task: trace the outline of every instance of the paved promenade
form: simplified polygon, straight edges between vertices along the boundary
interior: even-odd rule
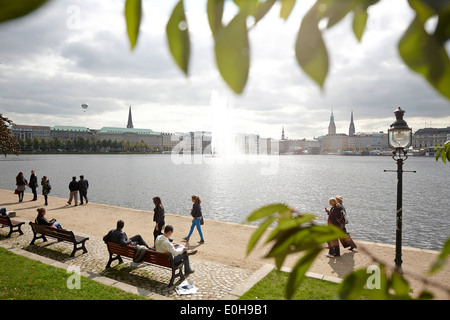
[[[25,234],[19,237],[17,233],[10,238],[5,238],[8,232],[6,228],[0,228],[0,246],[19,254],[65,269],[71,266],[79,266],[83,275],[105,284],[110,285],[154,299],[200,300],[236,299],[273,269],[273,261],[262,258],[268,247],[260,245],[255,252],[246,258],[245,251],[248,240],[256,227],[210,220],[207,219],[203,229],[206,243],[198,246],[195,232],[189,247],[198,249],[198,254],[190,257],[195,273],[188,278],[199,289],[196,294],[178,295],[173,288],[167,288],[171,275],[170,270],[146,264],[133,264],[130,259],[124,259],[125,263],[119,267],[105,270],[108,259],[108,253],[102,238],[110,229],[114,229],[118,218],[125,220],[125,231],[130,237],[138,233],[142,235],[149,245],[153,245],[153,226],[152,219],[153,211],[146,211],[115,207],[90,202],[86,205],[76,207],[67,205],[67,199],[50,197],[46,215],[48,219],[55,218],[67,229],[91,238],[85,243],[89,253],[83,254],[79,251],[71,258],[72,245],[49,238],[47,243],[37,240],[35,246],[28,246],[33,236],[28,222],[34,220],[37,208],[42,206],[41,195],[38,201],[32,203],[30,194],[25,194],[25,202],[17,203],[17,197],[11,190],[0,190],[0,206],[16,212],[15,220],[27,222],[22,228]],[[339,282],[345,275],[357,268],[365,268],[373,263],[372,256],[391,265],[395,251],[393,246],[360,241],[356,241],[359,247],[363,247],[370,251],[369,255],[365,251],[351,252],[341,248],[342,257],[334,259],[326,258],[324,251],[310,269],[309,275],[315,277]],[[403,268],[408,278],[410,273],[424,276],[429,267],[437,257],[437,251],[403,247]],[[166,214],[166,222],[175,226],[174,240],[180,243],[190,225],[191,217]],[[450,266],[447,265],[440,273],[426,279],[439,283],[450,285]],[[424,283],[412,278],[410,281],[415,293],[419,293]],[[450,299],[443,290],[432,289],[438,299]],[[285,263],[286,268],[292,267],[295,261],[294,256]]]

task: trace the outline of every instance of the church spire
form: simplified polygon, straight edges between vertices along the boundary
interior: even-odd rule
[[[129,112],[128,119],[127,128],[134,128],[132,119],[131,106],[129,108]]]
[[[354,136],[355,132],[355,128],[353,120],[353,109],[351,112],[351,120],[349,128],[349,136]]]
[[[332,110],[330,119],[330,123],[328,129],[328,134],[331,135],[336,135],[336,126],[334,121],[334,117],[333,110]]]

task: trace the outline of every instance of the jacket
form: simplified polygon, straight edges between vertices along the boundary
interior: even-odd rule
[[[80,191],[87,191],[87,190],[89,186],[89,184],[87,180],[83,179],[80,179],[78,183],[78,187]]]
[[[173,257],[174,257],[184,252],[184,247],[180,245],[178,248],[175,248],[168,238],[163,235],[159,235],[156,239],[155,241],[155,245],[156,251],[163,253],[171,253]]]
[[[165,217],[164,208],[158,205],[154,208],[154,212],[153,221],[157,222],[160,225],[164,225],[165,223]]]
[[[196,203],[194,203],[193,206],[191,213],[192,217],[197,218],[201,218],[202,216],[201,208],[200,204]]]
[[[77,181],[71,181],[69,184],[69,190],[72,192],[77,191],[79,190],[78,183]]]
[[[113,242],[118,243],[122,246],[125,246],[132,243],[131,242],[130,238],[129,240],[125,232],[120,229],[109,230],[108,234],[103,237],[103,241],[108,242]]]
[[[341,228],[343,225],[343,213],[342,208],[335,206],[330,209],[328,220],[328,224],[331,224]]]

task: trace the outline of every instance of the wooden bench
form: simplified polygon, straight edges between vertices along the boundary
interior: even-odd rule
[[[26,222],[20,222],[13,220],[9,219],[11,218],[7,216],[0,215],[0,224],[4,226],[9,226],[10,230],[7,236],[5,237],[9,238],[13,232],[19,232],[20,235],[23,235],[23,233],[21,229],[21,226]]]
[[[31,222],[29,222],[30,225],[34,234],[34,236],[30,244],[32,246],[37,239],[41,239],[45,242],[47,241],[46,236],[49,236],[55,238],[59,241],[65,241],[73,243],[74,247],[72,252],[70,256],[74,257],[76,250],[83,250],[83,254],[88,252],[85,246],[85,242],[90,238],[75,235],[72,231],[54,228],[50,226],[41,225]],[[37,235],[40,234],[40,236]]]
[[[176,277],[180,277],[182,281],[186,279],[182,271],[183,264],[175,265],[172,254],[168,253],[161,253],[151,249],[148,249],[140,261],[159,266],[168,268],[172,270],[172,276],[169,283],[169,287],[173,286],[174,281]],[[107,264],[106,268],[111,268],[111,263],[115,260],[119,260],[119,264],[123,264],[122,256],[133,259],[136,251],[136,249],[130,245],[124,246],[124,247],[117,243],[113,242],[106,242],[109,254],[109,260]]]

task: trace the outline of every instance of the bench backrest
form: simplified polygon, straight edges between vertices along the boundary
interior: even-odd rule
[[[10,226],[11,225],[11,221],[9,217],[7,216],[0,215],[0,224],[6,225]]]
[[[68,241],[72,242],[75,241],[74,233],[71,231],[60,229],[54,228],[49,226],[41,225],[31,222],[29,223],[35,233],[37,233],[54,237],[59,239]]]
[[[172,267],[170,257],[168,253],[162,253],[149,249],[148,249],[140,261],[143,261],[154,264],[170,268]],[[133,258],[136,250],[130,245],[124,246],[123,248],[120,244],[113,242],[106,242],[109,252],[122,256],[127,256],[125,257]]]

